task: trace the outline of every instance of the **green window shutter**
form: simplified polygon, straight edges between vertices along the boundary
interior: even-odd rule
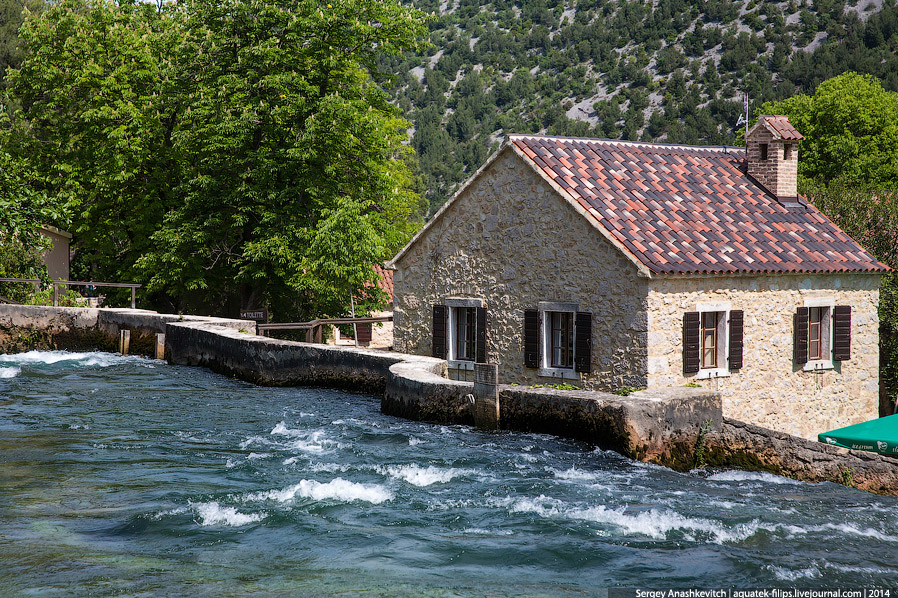
[[[575,318],[575,327],[574,368],[576,372],[587,373],[591,372],[592,322],[592,314],[587,312],[577,312]]]
[[[833,310],[833,360],[838,361],[850,360],[851,356],[851,306],[835,306]]]
[[[537,368],[539,355],[539,310],[524,310],[524,328],[523,332],[524,344],[524,366],[530,368]]]
[[[808,337],[809,311],[809,307],[798,307],[794,317],[794,361],[798,364],[806,364],[808,361]]]
[[[700,368],[700,316],[699,312],[688,312],[684,314],[683,323],[683,370],[685,374],[697,373]]]
[[[447,346],[448,308],[444,305],[433,305],[433,325],[432,330],[433,334],[432,343],[432,356],[438,358],[445,359],[447,355]]]
[[[729,370],[740,370],[743,366],[743,343],[744,321],[744,312],[741,310],[730,310],[729,331]]]

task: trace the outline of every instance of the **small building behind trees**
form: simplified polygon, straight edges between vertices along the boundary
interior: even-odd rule
[[[41,235],[49,239],[52,244],[50,248],[43,252],[42,257],[48,271],[49,275],[52,280],[70,280],[70,243],[72,238],[72,234],[52,226],[47,225],[40,228]]]
[[[581,388],[606,390],[698,384],[721,392],[724,416],[805,437],[872,418],[878,415],[878,305],[880,276],[889,270],[797,193],[796,172],[800,135],[784,116],[762,116],[747,136],[748,148],[703,147],[512,134],[497,152],[393,259],[395,350],[447,359],[451,378],[472,379],[473,362],[498,363],[501,383],[570,384]]]

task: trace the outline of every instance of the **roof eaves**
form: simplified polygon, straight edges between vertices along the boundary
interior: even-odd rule
[[[513,142],[509,144],[512,149],[521,159],[525,163],[545,181],[563,198],[610,243],[632,262],[636,267],[640,275],[646,278],[652,278],[653,274],[649,267],[644,263],[608,231],[595,216],[566,191],[556,183],[528,156]]]
[[[413,245],[415,245],[455,202],[498,158],[511,144],[510,140],[507,138],[502,144],[486,161],[458,190],[418,232],[412,238],[391,260],[387,261],[385,265],[391,269],[396,270],[396,263],[406,255]]]

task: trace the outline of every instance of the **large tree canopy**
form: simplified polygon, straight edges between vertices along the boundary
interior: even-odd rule
[[[807,139],[801,143],[801,160],[799,164],[799,174],[803,182],[828,183],[841,177],[855,185],[894,186],[898,181],[898,93],[884,90],[878,80],[871,76],[849,72],[820,83],[812,97],[799,94],[781,102],[767,103],[761,107],[761,113],[787,115],[792,123]]]
[[[22,31],[28,53],[19,70],[11,72],[11,93],[22,107],[6,131],[8,143],[41,173],[49,191],[65,205],[81,244],[76,264],[89,275],[144,282],[160,307],[218,314],[268,303],[280,318],[340,312],[352,292],[373,281],[373,266],[406,241],[420,218],[420,198],[411,191],[411,178],[403,158],[408,127],[379,86],[376,58],[415,47],[426,31],[420,13],[390,0],[331,0],[330,4],[306,0],[191,0],[158,6],[97,0],[60,0],[41,15],[28,19]]]
[[[241,285],[241,305],[256,306],[269,288],[282,294],[284,285],[316,300],[317,306],[331,312],[347,302],[350,291],[372,280],[371,267],[408,238],[416,199],[409,190],[410,176],[401,158],[407,126],[376,82],[375,56],[411,47],[423,32],[414,12],[397,4],[375,0],[332,0],[332,4],[283,0],[227,0],[223,2],[194,1],[183,4],[177,14],[188,32],[177,50],[175,80],[187,93],[181,97],[182,113],[172,139],[182,163],[179,207],[169,212],[154,239],[162,250],[151,252],[142,263],[152,274],[150,285],[176,292],[226,288],[235,281]]]
[[[35,176],[22,161],[16,160],[6,152],[0,151],[0,278],[49,279],[40,253],[48,247],[48,240],[40,234],[39,228],[42,224],[55,220],[58,216],[42,191]],[[30,286],[17,283],[0,283],[0,296],[19,302],[26,300]]]

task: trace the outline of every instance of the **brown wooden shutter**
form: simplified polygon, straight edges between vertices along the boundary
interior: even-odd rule
[[[729,370],[736,370],[742,369],[743,365],[743,348],[744,314],[743,310],[730,310],[729,333]]]
[[[592,314],[587,312],[577,312],[575,318],[575,337],[574,360],[575,371],[585,373],[591,372],[592,321]]]
[[[482,307],[476,307],[476,363],[486,363],[488,354],[487,337],[487,309]]]
[[[835,306],[833,312],[833,360],[841,361],[850,359],[851,333],[851,306]]]
[[[447,306],[443,305],[433,305],[433,329],[432,356],[438,358],[445,359],[447,355],[447,332],[448,310]]]
[[[524,310],[524,328],[523,332],[524,344],[524,366],[530,368],[538,368],[539,346],[539,310]]]
[[[362,345],[367,345],[371,343],[372,337],[372,323],[364,323],[362,324],[357,324],[356,327],[358,339],[358,343]]]
[[[809,307],[798,307],[794,317],[794,361],[798,364],[806,364],[808,361],[808,337]]]
[[[696,373],[700,370],[700,316],[698,312],[688,312],[684,314],[683,327],[683,369],[685,374]]]

